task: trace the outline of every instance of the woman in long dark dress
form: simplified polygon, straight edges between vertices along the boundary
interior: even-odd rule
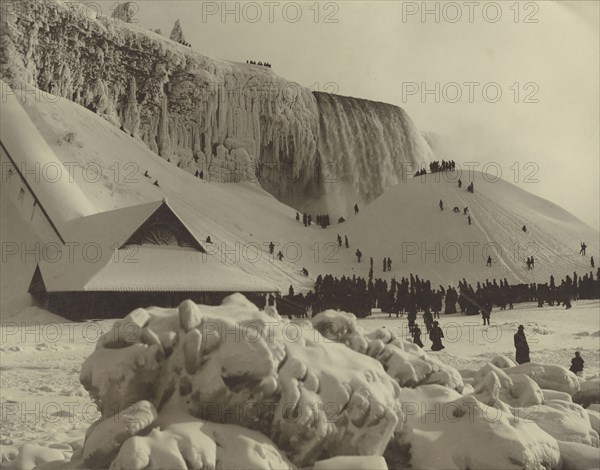
[[[525,334],[523,325],[519,325],[517,333],[514,336],[514,343],[516,350],[516,354],[515,359],[518,364],[521,364],[530,362],[529,353],[529,348]]]
[[[444,338],[443,332],[440,326],[438,321],[434,321],[429,337],[432,342],[432,351],[439,351],[445,348],[442,343],[441,339]]]
[[[424,346],[421,340],[421,331],[418,325],[414,325],[413,330],[413,343],[417,345],[422,348],[424,347]]]

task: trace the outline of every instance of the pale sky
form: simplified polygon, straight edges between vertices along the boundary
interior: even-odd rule
[[[137,2],[139,26],[160,29],[167,37],[175,21],[179,17],[186,38],[196,50],[211,57],[244,62],[248,59],[269,61],[280,76],[314,89],[390,103],[403,107],[421,130],[435,131],[452,138],[457,161],[497,162],[504,178],[567,209],[596,229],[600,227],[600,147],[599,2],[512,2],[455,2],[349,1],[274,2],[150,1]],[[535,168],[539,169],[533,177],[537,182],[524,183],[523,179]],[[424,6],[431,12],[422,17]],[[503,94],[494,102],[498,89]],[[517,166],[520,170],[517,182],[515,175]],[[528,161],[538,165],[526,167]],[[428,89],[434,93],[421,94]],[[223,17],[226,8],[230,13]]]

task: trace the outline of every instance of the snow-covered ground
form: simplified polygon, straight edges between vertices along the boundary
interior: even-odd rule
[[[5,319],[0,329],[2,337],[0,352],[2,356],[0,380],[2,418],[2,430],[0,440],[3,464],[0,468],[31,468],[26,460],[38,456],[42,461],[70,457],[72,453],[83,445],[86,429],[99,418],[100,414],[94,402],[78,381],[83,360],[91,355],[101,334],[112,329],[114,320],[96,321],[81,323],[62,321],[55,315],[36,308],[30,308],[18,315]],[[569,312],[561,308],[546,307],[541,309],[529,304],[517,305],[513,311],[493,311],[491,326],[483,327],[479,318],[459,315],[442,315],[440,322],[445,334],[445,350],[437,353],[429,351],[431,342],[424,341],[428,354],[461,371],[464,377],[470,377],[497,356],[514,357],[513,336],[519,323],[525,325],[533,362],[544,364],[556,364],[568,367],[574,351],[579,350],[585,361],[584,379],[597,379],[600,375],[600,303],[596,301],[578,301]],[[357,320],[357,325],[367,332],[373,333],[384,327],[400,337],[407,337],[407,320],[376,312],[369,318]],[[24,443],[28,445],[27,451],[21,453],[18,460],[9,464]]]
[[[478,369],[498,355],[514,358],[513,336],[521,323],[525,328],[526,335],[530,348],[530,357],[532,362],[561,365],[568,368],[575,351],[580,351],[585,361],[585,368],[583,376],[587,379],[600,378],[600,302],[595,300],[575,301],[572,309],[546,306],[541,308],[529,303],[517,304],[513,310],[502,311],[495,309],[492,313],[490,326],[483,326],[481,316],[465,316],[460,314],[442,315],[439,321],[445,336],[445,350],[438,352],[431,352],[431,341],[425,339],[425,327],[419,315],[418,322],[423,333],[422,338],[426,350],[446,363],[458,369]],[[388,328],[400,336],[409,338],[407,317],[396,319],[395,315],[377,313],[365,319],[358,319],[357,323],[368,332],[383,327]]]

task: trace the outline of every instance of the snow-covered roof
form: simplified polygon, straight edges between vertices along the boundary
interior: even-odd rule
[[[128,246],[112,253],[107,257],[98,262],[81,259],[71,262],[66,256],[57,262],[43,261],[39,264],[40,272],[47,292],[105,291],[122,292],[278,292],[279,288],[254,276],[224,264],[217,258],[190,248],[173,247],[153,245]]]
[[[66,240],[81,244],[92,243],[100,245],[103,249],[110,248],[114,249],[121,248],[154,213],[165,205],[182,225],[201,250],[205,251],[201,242],[171,207],[166,199],[103,212],[72,220],[63,227],[63,233]]]
[[[224,264],[218,258],[191,249],[171,248],[152,245],[144,245],[126,250],[130,257],[130,262],[125,262],[117,256],[112,257],[107,265],[85,284],[84,289],[88,291],[182,291],[227,292],[277,292],[278,288],[254,276]]]
[[[66,240],[82,243],[97,243],[103,246],[110,246],[116,244],[120,247],[160,206],[166,202],[160,201],[154,201],[148,203],[102,212],[75,219],[63,226],[63,233]]]
[[[62,224],[74,218],[89,215],[96,211],[79,187],[71,178],[67,169],[46,142],[19,102],[18,94],[12,92],[9,86],[0,80],[0,86],[3,92],[2,113],[0,113],[0,141],[6,152],[21,173],[37,199],[42,203],[45,210],[54,224],[61,228]]]

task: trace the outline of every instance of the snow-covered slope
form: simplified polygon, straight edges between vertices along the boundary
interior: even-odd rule
[[[362,199],[371,200],[403,174],[405,164],[419,164],[430,159],[431,151],[403,110],[394,106],[356,100],[339,96],[313,95],[309,89],[278,76],[271,68],[213,59],[151,31],[112,18],[92,16],[94,9],[75,2],[25,0],[11,4],[2,18],[5,34],[0,46],[6,59],[0,66],[0,75],[16,89],[27,84],[84,106],[141,139],[151,150],[193,174],[199,169],[213,181],[243,181],[257,176],[264,188],[282,200],[297,207],[314,207],[327,205],[327,198],[322,200],[325,184],[334,175]],[[367,173],[364,168],[374,168],[373,161],[381,163],[381,172]],[[339,143],[353,149],[340,159]],[[344,114],[332,114],[332,104]],[[353,146],[356,137],[362,146]],[[322,178],[313,177],[321,170]]]
[[[474,173],[475,193],[470,195],[465,189],[470,175],[462,174],[463,188],[459,190],[454,181],[458,174],[434,174],[401,182],[368,206],[360,206],[360,214],[330,213],[334,225],[324,229],[314,226],[307,228],[295,220],[295,210],[283,204],[255,184],[246,182],[233,184],[205,182],[174,166],[154,154],[141,142],[122,132],[96,114],[72,102],[63,99],[24,103],[24,108],[60,160],[73,171],[73,179],[98,212],[168,198],[169,202],[201,240],[210,235],[214,243],[209,249],[228,264],[277,285],[285,292],[291,283],[297,291],[311,288],[315,277],[320,273],[368,275],[370,256],[375,259],[375,276],[390,278],[418,274],[436,284],[455,284],[464,277],[471,281],[505,277],[512,282],[546,281],[551,273],[557,278],[574,271],[583,274],[590,271],[589,254],[598,257],[598,233],[556,205],[532,195],[505,181],[486,182],[481,173]],[[26,291],[32,272],[32,263],[14,263],[14,279],[21,279],[21,290]],[[29,240],[17,224],[11,223],[13,212],[3,210],[3,226],[15,227],[16,232],[9,235],[11,241]],[[285,253],[283,263],[268,256],[268,244],[272,241]],[[497,260],[494,246],[488,249],[495,261],[490,269],[485,266],[489,243],[496,243],[502,253]],[[392,271],[383,274],[380,267],[383,256],[393,258]],[[350,248],[338,248],[336,240],[337,233],[349,236]],[[536,259],[536,268],[528,271],[522,260],[532,253]],[[588,244],[588,257],[579,256],[578,251],[581,240]],[[472,219],[470,227],[461,211],[468,205]],[[14,284],[2,280],[2,291],[14,291]],[[359,264],[354,254],[357,247],[363,252],[363,262]],[[341,214],[348,219],[345,224],[334,223]],[[304,266],[310,271],[308,279],[299,273]],[[445,210],[441,212],[437,203],[444,200]],[[461,209],[459,215],[451,211],[454,205]],[[521,231],[522,224],[527,226],[527,234]],[[63,138],[69,133],[70,142]]]

